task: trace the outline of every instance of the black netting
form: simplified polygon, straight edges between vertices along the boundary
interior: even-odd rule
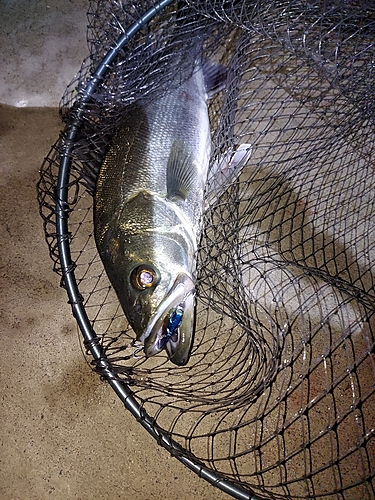
[[[125,382],[153,421],[181,446],[182,452],[247,490],[269,498],[373,499],[375,492],[375,336],[373,260],[375,256],[374,194],[375,10],[369,1],[204,1],[176,2],[169,5],[121,49],[84,110],[73,149],[68,198],[70,249],[80,293],[88,316],[116,376]],[[197,326],[191,359],[186,366],[176,367],[162,354],[146,360],[125,318],[107,278],[94,243],[92,206],[95,177],[124,107],[135,101],[147,105],[147,100],[168,91],[172,73],[184,76],[189,69],[186,54],[201,55],[228,67],[227,88],[208,101],[214,147],[212,164],[235,145],[252,144],[252,155],[238,178],[205,213],[198,262],[198,305]],[[82,92],[100,61],[126,28],[141,16],[153,2],[98,1],[90,5],[88,34],[90,55],[62,99],[61,110],[64,121],[71,125]],[[55,223],[55,185],[67,135],[63,132],[43,165],[39,185],[39,199],[47,240],[56,271],[61,274]]]

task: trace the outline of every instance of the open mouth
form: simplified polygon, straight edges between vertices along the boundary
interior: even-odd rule
[[[179,365],[185,364],[189,356],[193,336],[195,307],[195,289],[193,280],[187,274],[181,273],[177,277],[172,287],[164,299],[159,305],[157,312],[150,320],[140,340],[144,341],[144,350],[147,357],[153,356],[157,354],[165,348],[172,362]]]

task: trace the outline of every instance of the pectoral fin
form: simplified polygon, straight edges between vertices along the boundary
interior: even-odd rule
[[[175,140],[173,143],[167,165],[166,182],[167,180],[167,198],[171,200],[178,198],[185,200],[188,196],[194,184],[196,174],[196,170],[194,167],[194,161],[191,152],[182,140]]]
[[[208,60],[204,62],[202,69],[204,77],[205,86],[208,98],[212,97],[215,93],[219,92],[226,87],[227,73],[227,68],[219,64],[216,64]]]

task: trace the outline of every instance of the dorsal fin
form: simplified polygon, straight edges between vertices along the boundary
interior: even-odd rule
[[[196,170],[194,167],[194,162],[192,157],[192,153],[187,146],[182,140],[175,140],[173,143],[167,165],[166,179],[167,183],[167,198],[169,199],[180,198],[185,200],[193,186],[196,174]]]
[[[206,60],[203,65],[202,69],[204,77],[205,88],[209,98],[226,87],[227,73],[227,68],[219,64],[216,64],[209,60]]]

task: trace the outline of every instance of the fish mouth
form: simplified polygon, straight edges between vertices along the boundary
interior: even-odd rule
[[[157,311],[150,320],[140,339],[144,344],[144,350],[147,357],[155,356],[165,348],[167,352],[171,362],[179,366],[186,364],[189,358],[194,334],[195,312],[195,286],[191,277],[184,273],[180,273],[168,293],[159,305]],[[170,319],[175,318],[175,323]]]

